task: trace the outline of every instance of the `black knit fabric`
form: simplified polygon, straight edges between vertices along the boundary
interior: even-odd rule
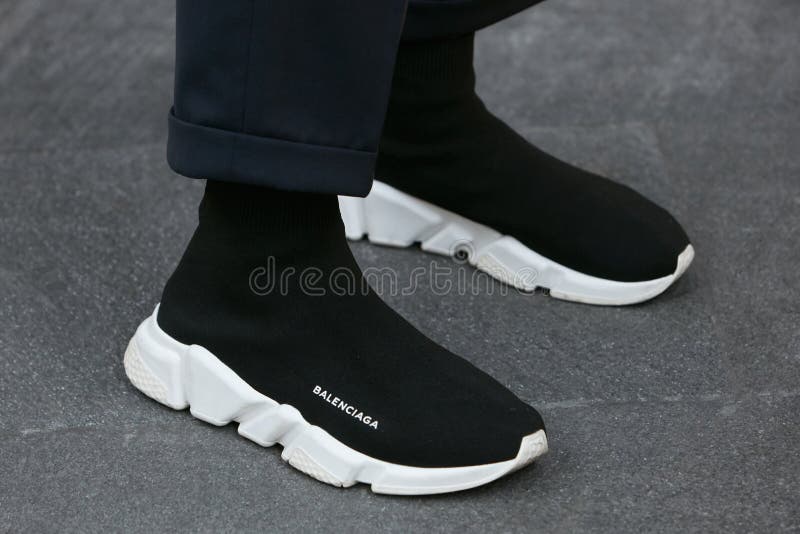
[[[675,272],[678,254],[690,243],[684,231],[669,213],[629,188],[556,159],[532,145],[489,112],[475,92],[475,75],[473,67],[473,34],[453,39],[401,44],[394,76],[392,91],[378,157],[376,178],[394,187],[514,237],[538,253],[579,272],[616,281],[647,281]]]
[[[346,242],[335,196],[273,191],[251,186],[209,182],[201,205],[199,225],[177,269],[165,288],[157,321],[163,330],[179,341],[206,347],[255,389],[277,401],[295,406],[309,422],[322,428],[347,445],[369,456],[399,464],[426,467],[464,466],[508,460],[517,454],[522,437],[544,428],[539,414],[486,374],[428,339],[393,311],[363,283],[361,273]],[[319,397],[318,389],[356,407],[371,419],[369,425]],[[347,284],[348,272],[356,284]],[[277,283],[269,292],[270,279]],[[338,283],[330,282],[335,271]]]

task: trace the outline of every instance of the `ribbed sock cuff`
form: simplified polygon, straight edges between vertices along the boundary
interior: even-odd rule
[[[209,224],[246,232],[267,233],[277,233],[292,235],[319,232],[337,232],[343,235],[343,231],[338,227],[342,224],[336,195],[282,191],[265,187],[209,180],[199,209],[200,225]]]
[[[473,66],[474,32],[463,36],[429,41],[400,43],[394,75],[396,81],[417,81],[435,84],[470,84],[474,84],[475,75]]]

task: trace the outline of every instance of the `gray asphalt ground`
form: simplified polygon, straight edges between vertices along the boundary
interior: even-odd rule
[[[491,108],[531,140],[567,160],[626,182],[670,209],[686,225],[698,254],[688,274],[662,298],[645,305],[617,309],[575,305],[546,297],[479,291],[438,296],[428,283],[411,296],[386,296],[390,303],[428,335],[477,364],[543,412],[553,451],[533,467],[479,490],[432,498],[394,498],[374,495],[362,486],[343,491],[318,483],[281,462],[278,449],[264,449],[238,437],[233,427],[216,428],[147,400],[126,381],[121,363],[124,348],[138,323],[150,313],[193,228],[201,184],[172,175],[165,163],[166,114],[171,100],[173,7],[172,1],[0,0],[0,531],[281,531],[726,532],[795,532],[800,530],[800,235],[800,3],[796,0],[612,1],[552,0],[479,34],[477,58],[481,91]],[[435,259],[416,250],[379,249],[359,242],[353,247],[362,266],[392,266],[407,274]]]

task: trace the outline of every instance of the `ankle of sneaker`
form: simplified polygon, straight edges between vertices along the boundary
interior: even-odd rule
[[[474,130],[472,121],[484,107],[475,92],[475,74],[473,66],[473,51],[474,33],[456,38],[400,44],[392,89],[379,150],[376,175],[380,177],[384,174],[405,174],[406,169],[400,168],[417,160],[440,157],[444,148],[456,137]]]
[[[439,89],[444,90],[470,91],[474,88],[475,78],[473,63],[474,32],[460,37],[429,41],[402,43],[399,49],[394,74],[393,95],[404,87],[414,87],[422,84],[427,90]]]
[[[231,183],[208,180],[199,209],[200,227],[214,227],[218,229],[228,229],[250,233],[270,233],[283,236],[290,236],[300,234],[329,233],[333,235],[343,234],[341,219],[336,195],[291,192],[244,184]]]

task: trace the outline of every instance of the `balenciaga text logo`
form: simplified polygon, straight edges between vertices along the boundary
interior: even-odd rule
[[[313,393],[348,415],[358,420],[373,429],[378,429],[378,420],[374,419],[370,416],[365,414],[354,406],[345,402],[341,399],[328,392],[319,385],[315,385],[313,389]]]

